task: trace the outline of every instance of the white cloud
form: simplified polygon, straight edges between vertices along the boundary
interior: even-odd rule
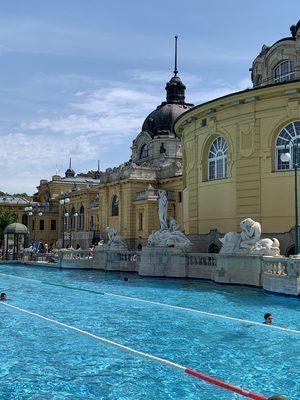
[[[105,88],[107,89],[95,90],[89,93],[75,93],[74,102],[65,107],[73,112],[62,116],[51,118],[44,118],[22,125],[22,128],[37,131],[46,130],[49,132],[59,133],[65,135],[77,135],[79,134],[104,138],[109,133],[111,139],[128,136],[139,131],[143,121],[147,115],[159,102],[158,98],[137,90],[117,88]]]
[[[212,86],[206,87],[201,87],[199,92],[191,92],[189,99],[192,102],[196,105],[224,96],[228,94],[244,90],[252,87],[252,83],[250,78],[245,78],[241,80],[235,85],[228,84],[228,82],[222,81],[216,81]]]
[[[170,80],[173,75],[172,71],[168,70],[147,70],[136,69],[128,71],[131,78],[136,81],[139,81],[145,84],[147,83],[164,85],[168,81]],[[185,74],[181,77],[185,85],[190,86],[198,83],[202,81],[202,79],[200,76],[192,74]]]

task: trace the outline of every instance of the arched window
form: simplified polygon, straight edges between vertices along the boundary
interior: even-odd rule
[[[84,207],[82,204],[79,210],[78,219],[78,230],[83,230],[84,228]]]
[[[290,123],[283,128],[277,137],[275,145],[275,154],[276,160],[275,164],[278,171],[285,170],[289,170],[293,168],[293,152],[291,146],[291,142],[296,141],[300,141],[300,121],[295,121]],[[285,162],[281,160],[281,154],[289,152],[292,156],[290,161]],[[298,147],[296,152],[298,152],[297,156],[300,157],[300,151]]]
[[[227,158],[228,148],[227,141],[222,137],[217,137],[213,142],[211,146],[209,151],[208,164],[208,180],[222,179],[227,177]]]
[[[114,216],[118,216],[119,214],[119,199],[117,195],[114,195],[113,199],[112,200],[111,211],[111,215]]]
[[[140,159],[146,158],[149,157],[149,148],[147,144],[143,144],[140,150]]]
[[[274,82],[276,83],[294,80],[295,78],[295,73],[294,62],[292,61],[285,60],[277,65],[274,69]]]
[[[23,225],[28,226],[28,215],[27,214],[23,214],[22,217],[22,224],[25,224]]]
[[[73,206],[70,212],[70,228],[73,232],[75,229],[75,211],[76,213],[74,206]]]

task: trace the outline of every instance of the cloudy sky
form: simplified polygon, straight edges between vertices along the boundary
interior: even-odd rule
[[[228,0],[191,0],[187,2],[175,0],[109,0],[56,0],[2,0],[1,5],[0,31],[0,190],[12,193],[21,192],[33,193],[40,178],[50,179],[57,167],[61,175],[65,172],[70,155],[75,172],[82,172],[96,168],[98,158],[102,169],[117,165],[129,159],[131,142],[139,132],[144,119],[165,97],[164,84],[172,77],[173,63],[173,40],[175,34],[179,34],[179,74],[187,88],[187,101],[197,104],[228,93],[250,87],[249,66],[264,44],[271,44],[282,37],[289,36],[289,27],[300,18],[300,0],[285,3],[277,0],[252,1]]]

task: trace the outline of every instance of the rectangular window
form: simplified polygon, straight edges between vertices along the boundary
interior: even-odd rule
[[[54,231],[56,230],[56,220],[51,220],[51,230]]]
[[[143,213],[139,213],[139,230],[142,231],[143,229]]]
[[[205,119],[207,118],[201,120],[201,127],[205,127],[207,124],[207,120]]]
[[[44,220],[40,220],[39,223],[39,230],[42,231],[44,230]]]
[[[32,230],[35,230],[35,222],[36,221],[32,220]]]
[[[181,203],[182,201],[182,191],[179,191],[178,194],[178,202]]]

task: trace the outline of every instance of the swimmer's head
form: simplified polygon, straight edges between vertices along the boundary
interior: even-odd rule
[[[267,324],[272,324],[273,322],[273,318],[271,313],[266,313],[264,316],[264,323]]]
[[[7,294],[3,292],[2,294],[1,292],[0,299],[2,301],[8,300],[7,299]]]

